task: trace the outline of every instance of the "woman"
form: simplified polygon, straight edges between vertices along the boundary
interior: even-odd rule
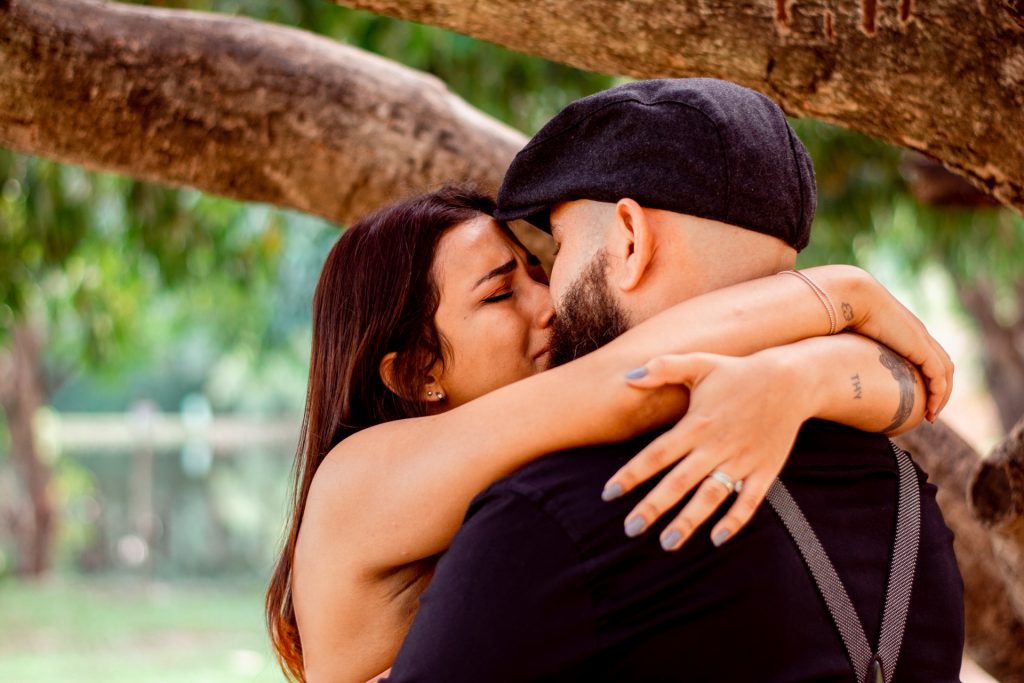
[[[864,340],[848,335],[821,340],[830,325],[818,299],[798,278],[776,275],[693,298],[641,324],[595,353],[545,373],[549,325],[553,312],[542,268],[505,227],[492,220],[490,199],[464,190],[446,189],[388,207],[346,230],[328,256],[314,298],[310,386],[299,449],[291,530],[267,595],[267,612],[273,643],[286,672],[300,681],[364,681],[387,668],[398,651],[438,557],[451,541],[472,497],[494,481],[543,454],[582,445],[630,438],[680,416],[687,407],[686,391],[629,388],[623,374],[660,354],[702,350],[749,358],[702,357],[701,382],[694,382],[694,406],[703,393],[748,394],[763,386],[796,387],[791,358],[828,359],[827,351]],[[731,402],[734,420],[709,425],[705,433],[732,454],[712,461],[748,483],[740,497],[757,503],[782,465],[802,421],[813,415],[879,431],[889,421],[899,397],[883,388],[888,370],[861,372],[864,400],[854,415],[799,401]],[[923,369],[931,384],[930,411],[936,413],[945,399],[949,369],[944,355],[917,320],[857,268],[830,266],[812,271],[822,288],[855,311],[848,325],[889,345]],[[756,422],[759,442],[774,448],[743,449],[754,427],[734,427]],[[658,375],[656,362],[645,382],[651,387],[673,379]],[[907,429],[922,418],[924,401],[919,399]],[[734,534],[745,521],[739,514],[725,520]],[[646,474],[641,469],[620,483],[626,489]],[[741,375],[757,378],[735,383],[737,363],[743,363]],[[781,346],[802,340],[800,349]]]

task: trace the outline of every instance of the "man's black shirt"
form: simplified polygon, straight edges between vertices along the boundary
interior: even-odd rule
[[[852,681],[853,673],[836,629],[791,538],[770,508],[763,504],[749,524],[719,549],[710,544],[709,532],[728,504],[677,552],[663,552],[657,538],[678,507],[639,539],[624,536],[622,520],[654,482],[617,501],[605,504],[599,495],[606,480],[648,442],[648,438],[550,455],[493,484],[474,499],[463,526],[439,563],[389,681],[742,681]],[[896,518],[897,468],[886,438],[814,419],[804,426],[781,477],[819,536],[847,588],[873,648],[877,643]],[[922,535],[908,624],[894,681],[958,681],[963,643],[962,584],[952,549],[952,537],[935,502],[935,489],[918,469],[922,490]]]

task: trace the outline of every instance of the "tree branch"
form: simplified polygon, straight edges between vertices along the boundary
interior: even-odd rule
[[[1017,211],[1024,211],[1024,149],[1018,134],[1024,127],[1024,37],[1019,0],[939,0],[880,4],[818,0],[763,2],[706,2],[702,0],[668,0],[642,3],[631,0],[549,0],[527,3],[508,0],[334,0],[339,3],[418,22],[440,26],[528,53],[591,70],[643,78],[674,76],[713,76],[738,82],[770,95],[791,115],[817,118],[928,154]]]
[[[998,565],[1006,579],[1006,584],[1009,588],[1009,596],[1019,615],[1024,616],[1024,414],[1020,420],[1001,443],[997,445],[989,456],[976,464],[969,482],[969,493],[971,508],[976,518],[990,530]]]
[[[189,185],[211,193],[294,208],[345,223],[400,196],[466,178],[486,190],[495,191],[512,156],[525,142],[524,136],[468,106],[437,79],[306,32],[236,17],[81,0],[0,0],[0,145],[53,159],[173,185]]]

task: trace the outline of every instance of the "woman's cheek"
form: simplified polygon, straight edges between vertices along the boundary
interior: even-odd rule
[[[482,356],[482,361],[493,370],[503,369],[504,381],[514,381],[510,375],[516,372],[521,365],[521,359],[524,353],[520,340],[523,333],[521,318],[512,307],[506,307],[499,315],[494,317],[487,333],[486,338],[481,340],[480,349],[488,349]]]

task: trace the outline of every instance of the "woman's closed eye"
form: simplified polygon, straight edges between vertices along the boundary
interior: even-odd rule
[[[513,295],[513,291],[509,289],[509,291],[496,294],[483,300],[485,304],[486,303],[494,303],[502,301],[508,299]]]

